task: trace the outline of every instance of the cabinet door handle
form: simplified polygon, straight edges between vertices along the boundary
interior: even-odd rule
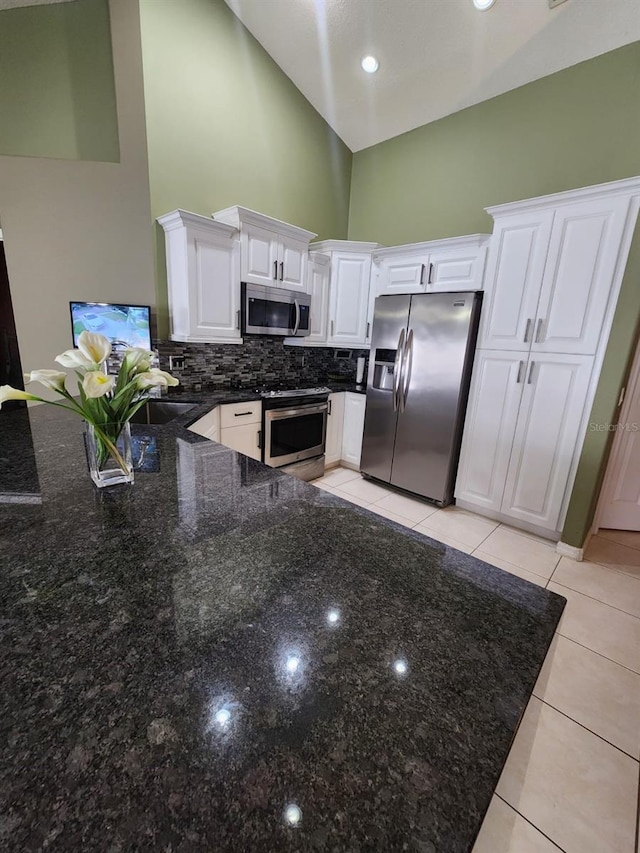
[[[367,322],[366,338],[369,338],[370,336],[370,329],[371,323],[369,322]]]
[[[333,337],[334,335],[334,322],[332,319],[330,322],[330,336]]]
[[[527,343],[528,341],[530,329],[532,321],[531,317],[527,319],[524,336],[524,342]]]
[[[425,273],[426,271],[426,267],[424,263],[422,263],[421,266],[421,271],[419,283],[422,287],[424,284]]]
[[[234,417],[248,416],[249,415],[253,414],[252,411],[245,411],[247,412],[234,413]]]
[[[257,445],[258,449],[262,449],[262,430],[258,430],[257,435]]]
[[[273,277],[276,281],[278,278],[278,263],[276,259],[274,262],[274,270]]]
[[[240,317],[241,311],[238,309],[236,312],[236,329],[240,330]]]
[[[518,385],[521,381],[522,377],[522,371],[524,366],[524,362],[521,360],[519,364],[516,382]]]
[[[534,361],[531,361],[530,366],[528,378],[527,380],[527,384],[531,384],[532,380],[535,363]]]
[[[427,283],[432,284],[433,273],[434,265],[430,261],[429,266],[429,271]]]
[[[538,320],[535,338],[535,342],[537,343],[541,342],[541,334],[543,322],[543,321],[542,317]]]
[[[331,416],[332,412],[332,402],[329,398],[328,403],[328,408],[327,415],[330,416]]]
[[[280,265],[280,281],[283,281],[284,279],[284,264],[281,260]]]

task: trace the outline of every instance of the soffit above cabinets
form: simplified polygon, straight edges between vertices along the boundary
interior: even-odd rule
[[[640,13],[637,0],[569,0],[551,9],[547,0],[497,0],[491,9],[480,13],[470,0],[224,0],[352,151],[357,151],[626,44],[640,39]],[[376,74],[366,74],[360,66],[361,57],[372,53],[381,63]]]

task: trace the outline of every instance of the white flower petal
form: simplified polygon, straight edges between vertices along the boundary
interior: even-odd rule
[[[61,393],[65,391],[66,373],[60,371],[45,369],[41,369],[32,371],[25,375],[25,382],[38,382],[47,388]]]
[[[164,377],[168,386],[175,386],[179,385],[179,380],[171,375],[171,374],[158,368],[151,368],[148,372],[155,376],[160,376]]]
[[[96,366],[94,362],[88,359],[77,349],[70,349],[56,356],[55,361],[63,367],[85,372],[88,370],[94,370]]]
[[[39,400],[40,398],[19,389],[16,389],[9,385],[0,386],[0,407],[4,402],[20,400]]]
[[[91,371],[86,374],[82,383],[83,389],[87,397],[92,398],[98,398],[103,396],[113,390],[116,380],[115,376],[105,374],[99,371]]]
[[[95,364],[101,364],[110,356],[112,349],[111,342],[104,336],[98,333],[83,331],[78,338],[78,347],[83,355],[88,359]]]

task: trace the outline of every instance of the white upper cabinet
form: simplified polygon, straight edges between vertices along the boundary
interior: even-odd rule
[[[488,209],[495,219],[486,276],[486,297],[482,316],[479,345],[483,348],[583,354],[595,354],[603,333],[608,334],[627,258],[638,205],[639,181],[632,179],[521,202],[512,203]]]
[[[279,247],[277,234],[259,226],[248,225],[244,227],[241,239],[241,274],[242,280],[257,284],[274,285],[275,279],[278,273],[278,251]]]
[[[486,245],[466,248],[462,247],[440,250],[435,250],[431,253],[427,275],[427,291],[442,292],[473,290],[482,289],[486,255]],[[490,238],[486,234],[486,243]]]
[[[330,268],[330,256],[316,252],[311,252],[309,256],[308,271],[309,286],[308,291],[311,296],[310,321],[310,334],[303,339],[303,343],[319,342],[326,343],[329,320],[328,315]]]
[[[279,267],[279,286],[288,289],[306,292],[307,286],[306,273],[308,258],[308,240],[301,240],[285,235],[281,235],[279,245],[280,250]]]
[[[374,254],[374,262],[377,266],[376,295],[472,290],[482,289],[487,247],[489,235],[476,234],[467,236],[379,249]]]
[[[368,344],[370,332],[368,317],[369,290],[371,266],[371,254],[334,252],[331,258],[331,274],[328,342],[340,346]]]
[[[593,354],[596,350],[603,323],[615,273],[629,205],[628,199],[619,198],[590,200],[560,208],[555,214],[538,307],[532,349],[536,351]]]
[[[410,253],[400,256],[384,257],[379,260],[379,269],[377,281],[376,295],[404,294],[425,292],[428,272],[428,253]]]
[[[372,323],[372,296],[374,292],[371,287],[371,253],[380,244],[350,241],[329,240],[312,243],[310,257],[309,291],[312,295],[311,316],[312,334],[306,338],[286,339],[286,343],[296,345],[321,345],[364,348],[369,347]],[[325,285],[328,279],[328,291]]]
[[[183,210],[176,210],[158,218],[165,232],[166,255],[171,339],[176,341],[242,343],[240,330],[239,245],[236,228]]]
[[[308,284],[307,275],[307,264],[309,243],[317,234],[240,206],[234,206],[212,214],[215,221],[233,226],[240,231],[241,253],[240,281],[271,286],[297,291],[306,292]]]
[[[528,350],[533,337],[541,284],[545,268],[548,246],[554,214],[553,210],[543,210],[501,218],[496,221],[487,264],[485,298],[482,310],[479,344],[482,348],[508,350]]]

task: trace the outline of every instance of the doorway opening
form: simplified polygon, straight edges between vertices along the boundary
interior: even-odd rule
[[[635,574],[640,574],[640,338],[625,389],[617,423],[610,425],[615,432],[592,531],[593,535],[587,547],[585,557],[607,565]]]

